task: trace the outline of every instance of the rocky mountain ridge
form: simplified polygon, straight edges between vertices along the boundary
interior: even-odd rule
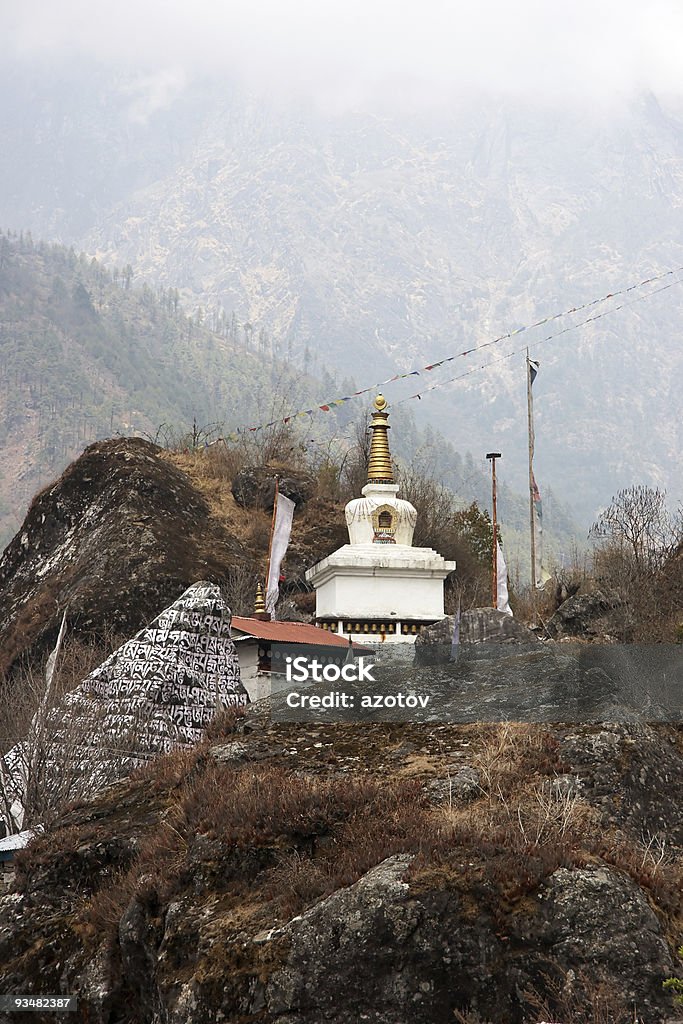
[[[52,94],[47,135],[45,108],[21,94],[18,105],[45,141],[32,149],[31,196],[8,162],[4,168],[14,206],[0,209],[0,220],[75,242],[117,264],[130,263],[142,280],[179,288],[187,305],[234,310],[241,321],[265,326],[281,350],[304,362],[347,372],[362,364],[367,383],[420,366],[683,264],[679,233],[682,190],[681,111],[649,95],[609,114],[569,110],[558,113],[491,103],[456,107],[448,115],[398,118],[359,113],[325,117],[310,109],[288,109],[199,83],[142,126],[129,123],[124,95],[103,77],[96,78],[92,95],[77,101],[63,85]],[[627,308],[549,343],[542,328],[489,351],[394,388],[390,401],[461,372],[475,371],[458,385],[434,392],[420,406],[420,415],[444,426],[459,448],[463,436],[473,450],[503,449],[513,485],[523,490],[525,453],[525,378],[522,352],[481,372],[478,365],[529,345],[542,370],[537,383],[537,479],[566,499],[571,497],[588,523],[619,487],[640,481],[669,487],[673,505],[679,500],[680,402],[673,382],[680,377],[680,289],[674,288]],[[63,128],[70,119],[84,126],[76,148],[98,170],[77,212],[66,181],[58,184],[41,169],[55,148],[67,158],[75,140]],[[111,120],[93,125],[92,103],[110,111]],[[116,144],[116,158],[108,171],[103,160]],[[133,160],[130,151],[132,136],[142,156]]]

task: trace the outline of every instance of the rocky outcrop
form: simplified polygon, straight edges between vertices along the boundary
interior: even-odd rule
[[[93,443],[57,480],[34,498],[22,527],[6,549],[0,563],[0,674],[7,671],[20,655],[28,651],[37,652],[54,642],[63,611],[67,609],[70,633],[99,633],[108,627],[116,633],[130,636],[198,579],[221,582],[229,568],[244,559],[242,548],[212,516],[205,500],[186,475],[169,462],[158,447],[139,438],[125,438]]]
[[[674,965],[661,923],[644,893],[633,881],[618,871],[602,866],[592,866],[582,869],[559,868],[540,888],[533,914],[521,914],[516,923],[514,938],[517,944],[536,946],[536,952],[523,952],[518,963],[521,976],[537,977],[544,959],[566,978],[569,972],[581,978],[581,985],[597,989],[607,978],[617,985],[625,1004],[637,1007],[639,1019],[650,1022],[668,1014],[670,1007],[662,992],[661,977],[672,973]]]
[[[587,594],[575,594],[563,602],[546,624],[548,635],[554,639],[565,637],[587,637],[604,634],[606,625],[598,626],[598,621],[607,613],[620,606],[619,598],[615,595],[598,590]]]
[[[127,782],[69,813],[63,823],[22,854],[15,890],[0,900],[0,976],[3,992],[78,992],[82,1016],[93,1024],[259,1020],[263,1024],[397,1024],[451,1024],[460,1012],[493,1024],[594,1019],[596,992],[611,988],[610,1020],[651,1023],[672,1024],[677,1015],[661,981],[682,969],[673,952],[681,933],[680,827],[683,751],[680,729],[517,727],[275,725],[255,705],[241,721],[237,735],[189,761],[161,760],[158,774]],[[667,858],[658,862],[643,844],[643,836],[659,822],[672,822]],[[438,782],[459,777],[468,786],[463,801],[442,801]],[[543,822],[555,822],[553,835],[521,833],[544,798]],[[649,791],[657,813],[648,818],[645,793]],[[298,906],[285,909],[292,893]],[[427,792],[440,803],[424,803]]]
[[[243,507],[272,511],[275,497],[275,478],[278,477],[278,490],[301,508],[313,495],[315,488],[315,482],[309,474],[290,470],[280,470],[267,466],[252,466],[241,469],[236,475],[232,484],[232,493],[237,503]]]
[[[474,608],[461,613],[459,635],[460,654],[472,654],[474,646],[484,644],[488,647],[501,647],[502,651],[511,646],[528,645],[532,648],[539,646],[539,641],[533,632],[512,616],[491,608]],[[415,660],[418,665],[438,664],[449,660],[451,653],[455,616],[447,615],[438,622],[422,628],[415,642]]]
[[[675,732],[650,725],[622,725],[603,723],[592,730],[569,730],[562,739],[561,750],[563,760],[582,781],[582,790],[594,805],[599,808],[605,822],[616,821],[636,839],[641,840],[659,854],[666,856],[667,846],[683,847],[683,802],[673,795],[683,792],[683,729],[679,726]]]
[[[539,638],[531,629],[492,609],[475,609],[462,613],[458,646],[452,647],[453,615],[421,630],[414,646],[414,665],[384,670],[381,659],[377,663],[376,676],[386,692],[409,686],[430,695],[429,707],[419,720],[466,721],[489,720],[605,722],[680,722],[683,718],[683,661],[678,644],[649,645],[587,642],[605,627],[604,619],[590,620],[574,613],[576,602],[600,615],[611,599],[599,594],[570,598],[557,615],[565,608],[570,628],[585,629],[589,635],[559,637],[561,642]]]
[[[459,1006],[469,1005],[488,1021],[513,1020],[517,991],[534,988],[550,962],[559,976],[570,971],[582,975],[582,983],[597,987],[604,978],[618,976],[625,987],[624,1000],[633,1001],[647,1021],[658,1018],[664,1003],[659,980],[661,972],[670,972],[674,965],[658,918],[635,883],[604,867],[555,871],[538,891],[532,906],[511,919],[505,932],[498,932],[485,914],[466,925],[462,904],[454,893],[422,890],[404,879],[412,858],[398,855],[385,861],[350,887],[331,896],[271,936],[288,940],[287,964],[270,978],[264,998],[271,1016],[283,1024],[353,1024],[360,1019],[384,1024],[399,1020],[419,1024],[447,1024]],[[512,956],[525,943],[527,952]]]

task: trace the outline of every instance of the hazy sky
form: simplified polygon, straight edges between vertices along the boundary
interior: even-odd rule
[[[312,99],[328,107],[343,109],[379,102],[401,105],[438,104],[478,92],[549,103],[589,102],[613,103],[647,87],[663,97],[683,95],[683,5],[680,0],[516,0],[468,0],[412,0],[408,3],[384,0],[254,0],[248,3],[225,0],[53,0],[1,0],[0,25],[5,51],[33,61],[84,55],[134,68],[145,80],[160,106],[194,74],[208,70],[236,79],[251,88]]]

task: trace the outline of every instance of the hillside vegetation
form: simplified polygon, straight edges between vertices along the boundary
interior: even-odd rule
[[[193,449],[241,425],[273,421],[339,394],[353,394],[358,388],[352,379],[338,380],[323,369],[318,380],[303,367],[282,362],[268,333],[225,314],[184,314],[177,289],[136,288],[130,267],[109,272],[93,259],[60,246],[33,242],[30,235],[0,234],[0,442],[0,546],[4,546],[19,527],[26,507],[36,491],[63,470],[90,442],[118,435],[143,435],[168,448]],[[490,498],[490,484],[482,460],[459,450],[435,430],[418,428],[410,411],[400,406],[393,415],[392,449],[405,466],[414,463],[441,482],[467,506],[474,499],[484,508]],[[277,428],[257,434],[259,449],[289,459],[294,448],[306,452],[308,461],[340,464],[368,423],[362,398],[329,415],[303,420],[284,437]],[[503,477],[499,502],[509,548],[526,567],[526,499],[507,488]],[[546,505],[549,551],[569,551],[576,532],[570,511],[547,492]]]
[[[38,487],[57,474],[91,441],[118,434],[178,435],[191,430],[194,422],[205,426],[217,420],[234,426],[253,416],[269,417],[271,395],[288,392],[293,401],[298,386],[263,348],[245,349],[243,333],[226,321],[206,325],[186,316],[179,307],[177,291],[134,287],[130,268],[110,273],[94,260],[61,246],[34,244],[30,236],[0,235],[0,443],[0,540],[6,541],[19,524],[22,511]]]

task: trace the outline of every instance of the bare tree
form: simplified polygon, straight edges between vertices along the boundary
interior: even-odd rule
[[[656,568],[669,553],[675,534],[673,521],[666,507],[666,492],[642,485],[637,485],[619,491],[608,508],[603,511],[591,528],[589,535],[599,539],[611,541],[624,548],[632,559],[635,567],[640,572]]]
[[[222,585],[225,593],[227,602],[233,614],[249,616],[253,614],[256,589],[259,578],[257,571],[257,566],[253,563],[239,562],[229,568],[226,574]]]
[[[673,636],[680,620],[681,605],[680,574],[676,552],[683,542],[681,515],[674,519],[667,510],[664,491],[642,486],[634,486],[619,492],[591,529],[590,535],[602,542],[594,553],[594,575],[598,581],[618,598],[619,606],[613,617],[624,641],[646,641]]]

